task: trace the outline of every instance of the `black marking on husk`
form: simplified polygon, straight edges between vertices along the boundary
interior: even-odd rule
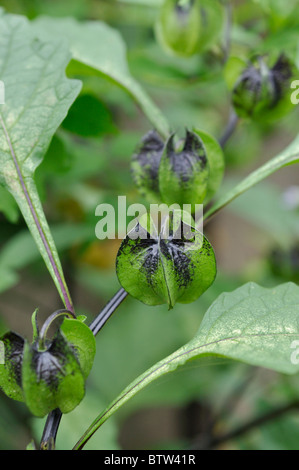
[[[70,351],[65,340],[62,335],[58,332],[55,336],[54,340],[50,343],[45,351],[39,351],[36,342],[32,347],[32,353],[31,366],[35,372],[37,378],[37,382],[44,381],[50,389],[57,389],[61,380],[65,375],[65,366],[67,362]]]
[[[240,95],[242,101],[242,94],[244,91],[251,94],[252,100],[250,109],[247,109],[250,115],[254,110],[260,98],[262,89],[262,77],[260,71],[256,67],[252,65],[247,69],[243,72],[238,83],[237,84],[234,89],[233,96],[235,101],[236,95]]]
[[[176,152],[174,146],[174,135],[171,135],[168,141],[167,146],[167,157],[169,158],[172,170],[178,177],[182,182],[187,183],[194,175],[194,171],[198,170],[196,167],[199,162],[202,170],[207,166],[207,157],[203,145],[198,137],[194,133],[187,130],[185,139],[184,146],[181,152]]]
[[[137,162],[143,170],[144,174],[143,178],[146,180],[146,183],[149,188],[154,191],[158,191],[159,187],[158,180],[158,172],[162,154],[163,153],[164,143],[158,133],[154,130],[147,133],[143,138],[141,144],[139,148],[133,156],[132,160]],[[133,179],[134,177],[134,171],[133,173]]]
[[[5,364],[8,364],[9,369],[14,378],[19,386],[21,386],[22,380],[21,372],[22,368],[23,357],[24,343],[24,339],[16,333],[12,332],[8,332],[1,338],[4,344],[5,352]]]
[[[291,79],[293,74],[291,65],[289,61],[284,54],[281,54],[277,61],[271,70],[271,77],[273,84],[274,89],[274,93],[273,106],[284,96],[285,90],[289,88]]]
[[[192,270],[193,264],[190,258],[184,250],[184,240],[177,240],[173,239],[175,240],[169,241],[161,240],[160,245],[161,251],[166,258],[172,262],[176,277],[177,284],[179,288],[186,287],[192,280]]]
[[[160,256],[159,255],[158,245],[157,243],[151,247],[146,253],[144,257],[144,260],[142,264],[141,270],[145,275],[147,281],[149,285],[153,285],[153,280],[156,273],[158,269]]]
[[[184,19],[190,12],[194,4],[195,0],[189,0],[189,3],[185,5],[181,5],[179,4],[180,2],[181,1],[177,0],[176,3],[175,7],[177,15],[181,18]]]

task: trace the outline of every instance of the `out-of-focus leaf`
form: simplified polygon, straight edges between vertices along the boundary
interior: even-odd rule
[[[279,154],[271,159],[261,167],[254,171],[241,182],[223,196],[206,212],[205,217],[207,219],[231,202],[236,198],[255,185],[276,171],[288,165],[299,163],[299,136],[297,136],[292,143]]]
[[[68,114],[62,124],[63,128],[73,133],[84,137],[97,136],[104,134],[114,134],[116,130],[111,113],[104,103],[91,94],[84,94],[79,96],[70,109]]]
[[[290,247],[299,237],[299,215],[296,211],[288,209],[284,202],[281,190],[274,185],[267,183],[252,188],[245,194],[237,198],[228,206],[228,210],[260,228],[264,231],[281,247]],[[233,187],[237,181],[231,180],[229,186]],[[229,179],[226,183],[228,185]]]
[[[35,30],[39,37],[44,38],[55,37],[67,40],[74,59],[96,70],[126,90],[138,103],[147,117],[162,135],[167,136],[169,133],[169,127],[167,122],[161,112],[135,79],[131,76],[126,59],[126,49],[124,41],[118,32],[106,24],[99,21],[79,22],[72,18],[61,18],[39,17],[34,22]]]

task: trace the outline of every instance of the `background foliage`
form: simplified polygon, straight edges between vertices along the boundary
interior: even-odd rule
[[[90,320],[119,288],[115,272],[115,257],[119,244],[117,240],[100,241],[95,238],[95,207],[103,201],[117,205],[117,195],[126,195],[129,203],[142,202],[132,182],[130,171],[130,159],[136,145],[152,125],[133,99],[137,98],[152,117],[155,113],[142,90],[152,97],[175,130],[185,126],[194,126],[218,137],[222,134],[230,114],[230,98],[223,68],[223,51],[216,46],[206,54],[185,59],[168,55],[156,41],[153,29],[159,0],[58,1],[11,0],[0,3],[9,12],[22,14],[35,22],[37,30],[44,25],[41,15],[58,18],[71,17],[69,34],[74,36],[76,20],[103,20],[120,34],[111,58],[123,57],[117,64],[126,70],[125,84],[94,62],[98,46],[90,36],[85,47],[91,55],[84,65],[78,63],[80,50],[76,49],[67,71],[68,77],[81,79],[83,84],[80,94],[53,139],[44,160],[36,172],[36,182],[78,313],[86,314]],[[220,293],[232,290],[253,279],[267,288],[282,282],[299,280],[299,169],[294,166],[283,169],[233,202],[207,225],[205,232],[215,250],[218,266],[218,276],[212,287],[197,301],[187,306],[177,304],[170,313],[165,306],[150,308],[128,297],[98,337],[95,363],[88,381],[87,394],[81,405],[71,414],[63,417],[57,440],[57,448],[71,448],[96,414],[132,380],[153,364],[188,342],[198,330],[203,314]],[[89,448],[118,449],[199,447],[210,438],[212,429],[223,435],[258,416],[291,404],[291,411],[220,444],[222,448],[245,449],[298,449],[298,376],[288,376],[225,360],[201,358],[160,379],[132,399],[98,431],[88,444]],[[12,329],[30,335],[30,316],[37,306],[45,317],[57,308],[60,301],[16,205],[7,192],[0,188],[0,322],[0,330]],[[252,52],[280,52],[282,47],[297,58],[299,19],[294,13],[299,1],[259,0],[254,2],[234,1],[230,49],[232,54],[242,57]],[[242,121],[225,149],[226,171],[223,192],[284,148],[298,133],[298,109],[272,124]],[[0,394],[0,448],[24,448],[33,434],[38,440],[45,421],[32,418],[22,404],[12,402]]]

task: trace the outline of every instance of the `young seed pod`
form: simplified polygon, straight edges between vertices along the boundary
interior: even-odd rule
[[[4,362],[0,364],[0,389],[9,397],[18,401],[24,401],[21,385],[22,378],[22,367],[24,343],[24,339],[20,336],[13,332],[9,332],[0,338],[4,346]]]
[[[166,52],[175,55],[182,57],[190,57],[206,49],[216,41],[222,28],[223,20],[223,9],[220,2],[207,0],[165,0],[161,7],[155,30],[157,39]]]
[[[293,68],[289,60],[282,54],[272,68],[267,65],[263,58],[259,57],[256,61],[252,62],[243,72],[235,84],[232,93],[232,102],[236,112],[241,117],[258,118],[262,118],[277,111],[279,105],[282,113],[284,111],[280,105],[285,105],[281,102],[286,98],[286,108],[290,109],[290,100],[288,96],[290,89],[290,83],[293,72]]]
[[[152,202],[159,202],[160,198],[159,191],[158,172],[161,158],[164,146],[164,142],[155,130],[150,130],[143,138],[141,144],[135,153],[132,158],[131,167],[133,178],[136,185],[142,195]]]
[[[165,48],[180,56],[191,56],[198,51],[202,27],[201,8],[200,4],[198,0],[188,0],[184,2],[177,0],[166,0],[162,6],[159,21],[157,25],[157,34],[158,38]]]
[[[24,401],[30,410],[35,416],[42,417],[58,407],[64,414],[70,412],[80,403],[85,393],[85,381],[91,369],[95,353],[95,339],[89,327],[83,323],[86,317],[68,318],[66,310],[55,312],[47,319],[39,333],[36,321],[36,311],[33,315],[32,325],[34,330],[32,343],[11,332],[2,337],[5,350],[5,363],[0,365],[0,386],[6,395],[16,400]],[[51,340],[45,336],[49,327],[58,316],[67,316]]]
[[[57,332],[53,340],[47,346],[45,350],[39,350],[37,342],[31,345],[27,342],[25,343],[22,373],[22,386],[24,393],[26,403],[31,412],[36,416],[43,417],[52,410],[58,408],[64,413],[72,411],[80,402],[84,396],[85,392],[85,381],[78,361],[71,347],[60,332]]]
[[[81,401],[85,394],[85,380],[89,373],[92,365],[95,353],[95,339],[90,329],[84,323],[85,317],[73,318],[66,316],[62,324],[51,340],[46,340],[46,333],[51,323],[60,315],[64,315],[63,311],[52,314],[45,323],[41,331],[32,343],[25,342],[24,354],[22,368],[22,386],[26,403],[32,413],[37,416],[44,416],[54,409],[59,408],[64,414],[72,411]]]
[[[182,207],[183,204],[198,204],[202,203],[207,193],[209,174],[209,164],[206,152],[202,141],[198,134],[187,130],[185,139],[182,148],[178,150],[175,148],[174,135],[169,138],[165,146],[159,169],[159,186],[161,197],[164,203],[169,204],[178,204]]]
[[[135,298],[148,305],[168,304],[169,309],[172,309],[176,302],[183,303],[189,303],[194,301],[204,293],[214,281],[216,274],[216,262],[213,248],[203,234],[197,230],[190,214],[179,210],[174,210],[162,217],[161,229],[159,230],[157,220],[149,214],[144,214],[122,242],[116,259],[116,271],[120,283],[127,292]]]

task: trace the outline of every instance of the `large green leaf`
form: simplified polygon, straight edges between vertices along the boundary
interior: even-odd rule
[[[126,90],[137,102],[150,121],[162,135],[167,137],[169,134],[169,126],[163,115],[140,85],[131,75],[128,66],[126,58],[126,49],[124,41],[118,32],[103,22],[97,21],[93,21],[79,22],[72,18],[61,18],[39,17],[33,23],[37,34],[41,37],[54,37],[64,39],[68,41],[71,52],[74,59],[94,69]]]
[[[282,373],[293,374],[299,371],[299,365],[296,352],[299,330],[299,287],[292,283],[287,283],[274,288],[264,288],[254,283],[248,283],[232,292],[221,294],[206,312],[197,334],[192,340],[169,356],[157,363],[134,381],[97,417],[74,447],[76,449],[81,449],[97,429],[127,401],[152,382],[162,376],[175,370],[189,361],[203,356],[214,355],[241,361],[250,365],[264,367]]]
[[[24,17],[6,14],[0,9],[0,75],[5,87],[5,104],[0,106],[0,183],[10,191],[19,206],[29,228],[52,276],[62,299],[66,307],[73,308],[64,278],[58,255],[40,201],[34,180],[34,172],[42,160],[45,153],[54,134],[66,115],[69,108],[79,93],[81,85],[79,81],[66,79],[65,68],[70,59],[67,46],[60,41],[42,42],[35,38],[29,22]]]

